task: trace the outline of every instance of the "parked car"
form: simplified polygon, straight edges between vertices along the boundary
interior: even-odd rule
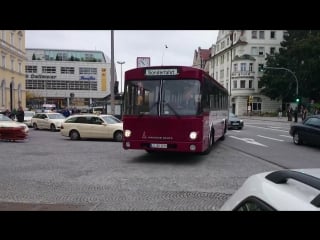
[[[61,123],[64,122],[65,118],[62,114],[53,112],[51,113],[37,113],[32,117],[31,122],[32,125],[35,130],[42,129],[49,129],[52,131],[60,130],[61,126]]]
[[[243,120],[242,120],[236,115],[232,113],[229,113],[228,125],[228,129],[242,129],[244,126],[244,124]]]
[[[220,210],[225,211],[296,211],[304,210],[311,211],[320,211],[320,168],[315,169],[283,170],[256,174],[248,178],[243,184],[223,205]]]
[[[80,115],[73,115],[67,118],[61,127],[61,132],[62,136],[68,137],[72,140],[78,140],[82,138],[110,139],[112,139],[115,141],[121,142],[123,137],[123,123],[119,119],[115,119],[115,117],[111,115],[82,114]]]
[[[303,144],[307,144],[316,145],[320,146],[320,115],[315,115],[307,117],[302,123],[294,123],[290,126],[290,130],[289,131],[290,135],[293,136],[293,140],[294,144],[298,145]]]
[[[0,114],[0,139],[3,140],[21,140],[26,138],[29,132],[29,129],[27,125],[23,123],[17,122],[6,116],[2,114]]]

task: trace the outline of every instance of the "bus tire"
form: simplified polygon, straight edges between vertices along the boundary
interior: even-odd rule
[[[212,129],[209,136],[208,144],[208,148],[203,152],[202,151],[202,155],[206,155],[210,153],[213,147],[214,139],[214,132]]]

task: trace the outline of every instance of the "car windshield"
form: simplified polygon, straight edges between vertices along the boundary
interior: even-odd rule
[[[8,117],[2,114],[0,114],[0,121],[11,121],[13,120]]]
[[[231,113],[229,113],[229,116],[233,118],[237,117],[234,115],[236,114]]]
[[[62,114],[56,113],[58,114],[48,114],[49,119],[65,119],[65,118]]]
[[[104,120],[106,122],[109,124],[115,124],[120,122],[118,121],[122,122],[120,120],[115,118],[116,117],[110,116],[101,116]]]

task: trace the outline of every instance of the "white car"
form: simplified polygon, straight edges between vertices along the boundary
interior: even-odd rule
[[[60,130],[61,126],[61,124],[65,121],[65,117],[62,114],[58,113],[50,112],[52,113],[37,113],[32,117],[31,122],[32,125],[35,130],[42,129],[49,129],[52,131]]]
[[[225,211],[320,211],[320,168],[315,169],[283,170],[271,172],[260,173],[249,177],[243,184],[223,205],[220,210]]]
[[[110,139],[113,139],[114,141],[121,142],[123,138],[123,123],[119,119],[115,118],[111,115],[106,115],[84,114],[79,115],[75,115],[69,116],[61,126],[61,135],[66,137],[70,137],[71,140],[78,140],[82,138]]]

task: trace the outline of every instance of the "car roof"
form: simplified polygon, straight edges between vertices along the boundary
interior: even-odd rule
[[[253,175],[248,178],[243,184],[226,202],[222,207],[221,210],[232,210],[248,197],[254,197],[258,198],[269,205],[276,210],[315,210],[320,211],[320,168],[316,168],[312,169],[302,169],[282,170],[271,172],[266,172]]]

